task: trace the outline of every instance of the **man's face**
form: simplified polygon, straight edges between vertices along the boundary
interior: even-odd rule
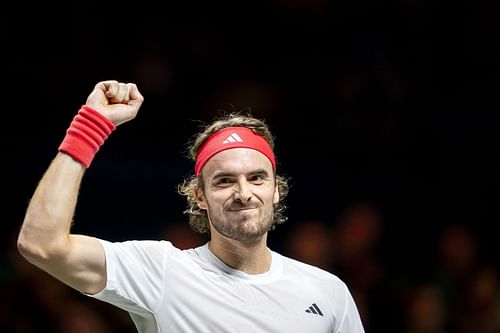
[[[210,159],[203,168],[202,172],[205,186],[204,193],[198,193],[198,204],[200,208],[206,209],[209,217],[212,236],[215,232],[234,240],[249,241],[258,239],[268,231],[273,221],[273,205],[279,202],[279,194],[275,182],[272,164],[266,156],[256,150],[243,148],[235,148],[220,152]]]

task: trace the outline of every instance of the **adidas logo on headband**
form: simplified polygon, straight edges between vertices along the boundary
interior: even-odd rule
[[[223,141],[222,144],[226,144],[232,142],[243,142],[243,139],[234,132],[231,135],[226,138],[227,139]]]

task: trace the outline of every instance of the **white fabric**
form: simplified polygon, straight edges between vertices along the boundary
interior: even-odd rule
[[[139,332],[143,333],[170,332],[195,333],[210,332],[288,333],[311,332],[360,333],[364,332],[356,306],[348,289],[342,281],[331,273],[272,252],[272,263],[269,272],[258,275],[250,275],[230,268],[212,254],[207,245],[188,250],[180,250],[167,241],[132,241],[113,243],[101,240],[105,250],[107,266],[107,284],[104,290],[91,296],[119,307],[129,312]]]

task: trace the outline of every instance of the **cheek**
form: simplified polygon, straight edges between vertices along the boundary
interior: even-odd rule
[[[218,190],[220,191],[210,193],[208,196],[204,196],[204,199],[202,203],[204,205],[204,209],[208,209],[209,205],[212,209],[218,209],[215,207],[223,207],[230,201],[232,192],[231,190],[226,191],[222,190]]]

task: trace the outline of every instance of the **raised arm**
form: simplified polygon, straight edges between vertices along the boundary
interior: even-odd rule
[[[143,98],[135,84],[112,81],[104,81],[98,83],[88,97],[82,114],[77,115],[69,128],[56,156],[42,177],[30,201],[18,238],[18,249],[26,259],[68,285],[84,293],[93,294],[103,289],[106,283],[106,272],[104,251],[99,241],[93,237],[71,234],[72,221],[82,178],[93,157],[109,133],[117,126],[134,118],[142,104]]]

